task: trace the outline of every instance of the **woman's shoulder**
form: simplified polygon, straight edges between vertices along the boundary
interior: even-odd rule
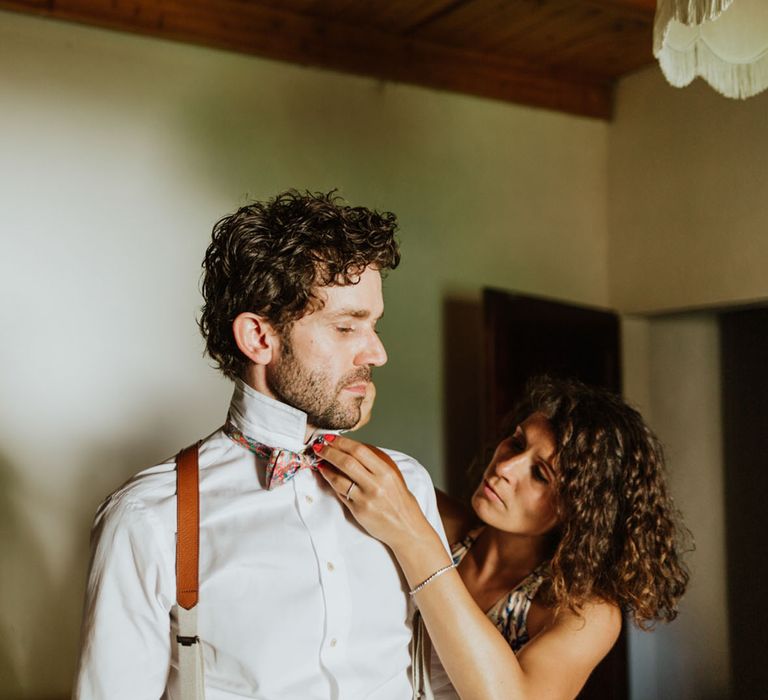
[[[558,630],[569,635],[574,633],[585,632],[590,636],[594,635],[605,640],[609,649],[618,636],[622,626],[622,612],[618,605],[604,600],[595,598],[587,602],[576,611],[568,609],[558,611],[544,598],[537,597],[532,603],[528,616],[528,631],[531,638],[548,629],[553,631]]]
[[[529,629],[530,640],[519,652],[518,659],[524,672],[545,679],[547,683],[555,682],[562,687],[563,696],[575,697],[591,672],[615,644],[621,629],[622,614],[618,606],[602,601],[590,601],[577,611],[567,610],[556,612],[552,608],[544,611],[544,616],[550,619],[538,630]],[[529,622],[533,623],[537,610],[532,608]]]
[[[437,505],[446,535],[447,541],[452,545],[462,540],[476,523],[476,519],[472,511],[457,499],[452,497],[440,490],[436,488],[436,495]]]

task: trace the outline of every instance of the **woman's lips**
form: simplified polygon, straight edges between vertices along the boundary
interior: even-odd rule
[[[497,501],[503,504],[502,500],[495,490],[491,487],[489,483],[486,478],[484,481],[483,490],[484,493],[489,499]]]

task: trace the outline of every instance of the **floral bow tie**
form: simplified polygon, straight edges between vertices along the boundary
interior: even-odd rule
[[[324,439],[322,435],[313,439],[303,452],[296,452],[285,449],[272,447],[254,440],[236,429],[231,423],[227,422],[223,431],[234,441],[261,457],[267,459],[266,476],[266,483],[268,491],[289,481],[303,468],[318,469],[319,457],[313,452],[312,447],[316,444],[322,444]]]

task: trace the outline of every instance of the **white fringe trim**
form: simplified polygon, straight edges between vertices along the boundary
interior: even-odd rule
[[[659,0],[654,25],[654,53],[668,82],[675,87],[685,87],[698,76],[702,77],[710,86],[725,96],[734,99],[746,99],[768,88],[768,49],[750,63],[733,64],[727,61],[714,52],[700,35],[689,50],[677,50],[665,45],[670,23],[674,20],[686,25],[699,24],[717,19],[732,4],[733,0],[688,0],[687,5],[673,0]]]
[[[698,76],[702,77],[708,84],[724,96],[735,99],[745,99],[759,93],[768,88],[768,51],[764,52],[756,61],[748,64],[733,64],[722,59],[700,38],[691,51],[677,51],[665,46],[657,56],[661,69],[669,83],[676,87],[683,87],[689,84]]]

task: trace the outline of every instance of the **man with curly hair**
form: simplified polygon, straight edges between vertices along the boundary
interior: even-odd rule
[[[319,441],[331,442],[338,431],[352,428],[361,420],[361,404],[371,383],[371,371],[388,360],[375,326],[383,313],[381,274],[399,264],[395,216],[345,204],[333,195],[288,191],[270,200],[247,205],[216,223],[204,263],[202,330],[210,357],[236,385],[225,425],[199,444],[200,546],[197,628],[204,660],[205,689],[208,700],[255,698],[275,700],[348,699],[402,700],[411,696],[409,643],[411,639],[409,596],[390,550],[361,530],[323,479],[315,453]],[[179,632],[175,574],[176,478],[174,461],[170,460],[137,475],[103,504],[96,517],[76,698],[118,699],[181,698],[177,639]],[[444,540],[431,480],[422,466],[404,454],[387,451],[430,522]],[[353,484],[344,497],[355,499]]]

